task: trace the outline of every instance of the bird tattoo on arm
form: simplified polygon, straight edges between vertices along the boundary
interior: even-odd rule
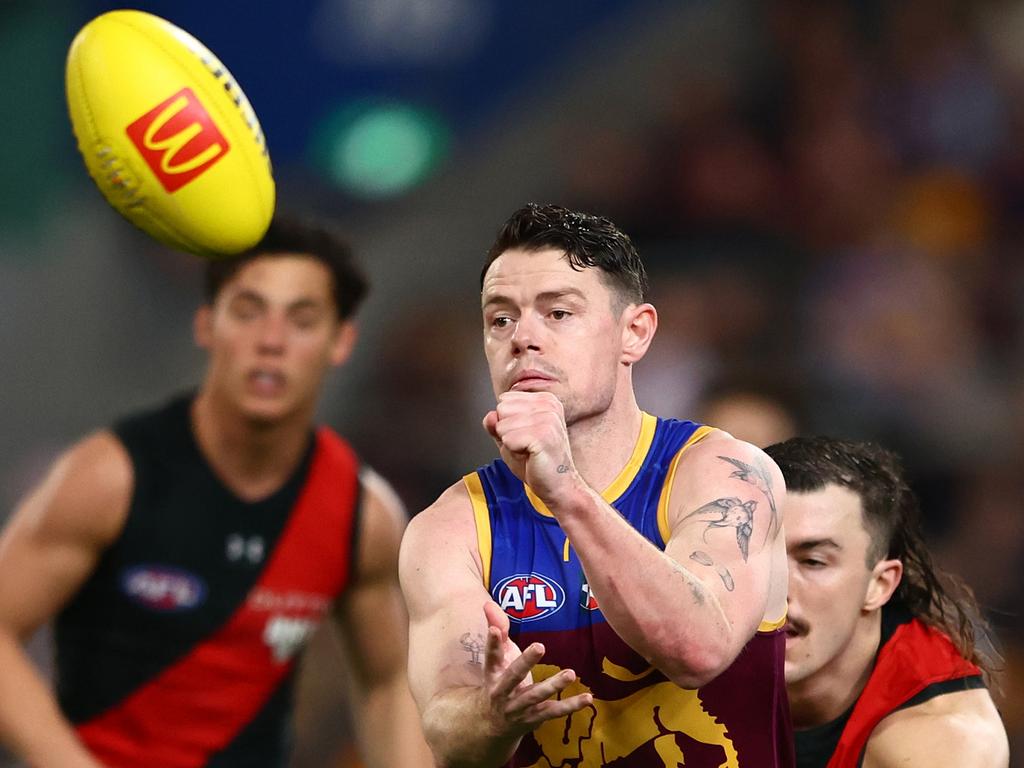
[[[694,518],[709,525],[704,532],[703,536],[705,543],[708,529],[734,527],[736,531],[737,543],[744,561],[748,561],[749,543],[753,530],[753,515],[757,507],[757,502],[753,500],[743,501],[736,497],[727,497],[708,502],[687,515],[685,519]]]
[[[717,457],[737,468],[729,476],[752,485],[760,491],[768,500],[771,512],[771,521],[765,533],[765,543],[771,532],[777,525],[777,508],[775,503],[770,474],[763,469],[734,458],[725,456]]]

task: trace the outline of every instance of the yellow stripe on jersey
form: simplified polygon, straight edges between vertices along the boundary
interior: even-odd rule
[[[565,539],[563,550],[563,562],[570,562],[570,542],[567,536]]]
[[[667,543],[671,533],[668,518],[668,510],[670,497],[679,460],[689,448],[699,442],[716,429],[714,427],[706,426],[700,426],[679,450],[673,459],[663,485],[658,505],[657,518],[659,531],[663,544]]]
[[[619,474],[601,494],[602,498],[610,504],[619,498],[629,487],[640,470],[653,442],[658,419],[645,411],[642,415],[641,429],[631,456]],[[541,499],[534,493],[530,487],[524,484],[526,495],[536,511],[545,516],[553,517],[553,515]]]
[[[781,618],[773,621],[763,620],[760,624],[757,631],[763,633],[770,633],[782,627],[786,623],[788,615],[785,611]]]
[[[468,491],[472,505],[476,528],[479,552],[483,573],[483,583],[486,590],[490,592],[490,574],[492,555],[492,534],[488,507],[486,498],[479,475],[475,472],[463,476],[463,481]]]

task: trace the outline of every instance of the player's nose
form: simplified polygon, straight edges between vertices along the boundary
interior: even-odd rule
[[[540,342],[541,332],[538,321],[525,312],[517,321],[510,339],[514,354],[521,354],[527,351],[532,351],[536,352],[541,350]]]

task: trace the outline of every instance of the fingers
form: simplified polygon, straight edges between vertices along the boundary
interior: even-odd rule
[[[501,633],[503,640],[507,638],[510,625],[508,616],[497,603],[489,600],[483,605],[483,610],[489,627],[496,627]]]
[[[589,691],[562,699],[557,696],[577,679],[573,670],[563,670],[555,675],[526,689],[509,702],[506,716],[511,720],[527,726],[534,727],[544,721],[563,717],[592,705],[593,697]]]
[[[593,695],[588,692],[563,699],[545,700],[533,708],[523,721],[535,725],[544,721],[564,717],[572,713],[593,705]]]
[[[543,656],[545,651],[544,646],[539,643],[532,643],[516,658],[506,668],[499,676],[492,690],[492,695],[498,697],[509,697],[531,672],[532,668],[538,663]]]
[[[496,410],[490,410],[484,417],[482,421],[482,425],[486,432],[500,445],[500,439],[498,436],[497,430],[498,414]]]
[[[524,708],[538,704],[561,692],[576,679],[575,671],[568,669],[559,672],[546,679],[527,688],[510,702],[510,707]]]

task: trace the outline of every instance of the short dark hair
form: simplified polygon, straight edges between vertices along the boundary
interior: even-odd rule
[[[572,211],[561,206],[530,203],[516,211],[503,225],[494,243],[488,251],[481,273],[481,285],[490,266],[502,253],[515,248],[532,251],[554,248],[564,251],[572,268],[579,271],[593,266],[601,270],[611,288],[618,294],[623,306],[629,303],[642,303],[646,298],[648,287],[646,270],[630,238],[606,217]]]
[[[354,316],[369,288],[367,277],[355,261],[347,240],[325,223],[286,214],[276,214],[262,239],[251,248],[235,256],[209,261],[205,271],[205,300],[212,303],[225,285],[246,264],[262,256],[300,255],[312,258],[324,265],[332,275],[332,293],[339,320],[349,319]]]
[[[865,526],[871,538],[867,565],[870,569],[881,559],[898,559],[903,563],[904,573],[894,595],[913,615],[947,634],[963,656],[977,664],[990,676],[993,672],[994,660],[976,646],[976,634],[991,635],[970,588],[960,578],[936,568],[925,543],[918,499],[907,481],[902,461],[897,454],[871,442],[856,442],[818,436],[793,438],[764,449],[781,469],[788,491],[800,493],[818,491],[831,484],[849,489],[860,497]]]

